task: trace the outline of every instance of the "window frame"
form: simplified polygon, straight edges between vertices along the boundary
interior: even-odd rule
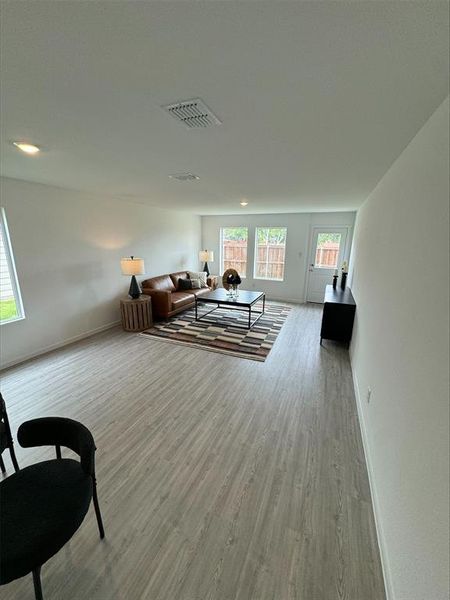
[[[3,325],[25,319],[25,314],[20,287],[15,264],[13,251],[4,207],[0,207],[0,228],[2,236],[7,266],[11,283],[12,290],[17,311],[17,315],[11,318],[3,320],[0,320],[0,325]]]
[[[242,225],[230,225],[228,226],[220,226],[220,232],[219,236],[220,240],[220,261],[221,273],[223,274],[225,270],[224,265],[224,258],[223,233],[225,229],[245,229],[247,233],[247,247],[246,274],[238,273],[242,279],[246,279],[248,275],[247,274],[249,259],[248,251],[249,249],[249,227]]]
[[[287,237],[288,233],[288,226],[255,226],[255,242],[254,249],[253,272],[253,278],[254,280],[278,282],[279,283],[284,282],[285,278],[286,260]],[[285,242],[284,249],[285,247],[283,267],[284,265],[283,275],[282,279],[270,277],[263,277],[257,276],[258,248],[258,229],[284,229],[286,233],[285,234]]]

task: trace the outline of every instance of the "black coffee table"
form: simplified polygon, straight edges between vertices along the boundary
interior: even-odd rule
[[[217,320],[205,319],[205,317],[220,308],[239,310],[248,312],[248,326],[238,325],[233,325],[233,327],[248,329],[252,328],[265,312],[265,293],[258,291],[250,291],[240,290],[238,296],[231,298],[224,288],[219,288],[209,293],[195,298],[195,321],[205,321],[217,323]],[[216,304],[215,308],[211,309],[200,317],[198,315],[198,303],[212,304]],[[252,308],[257,302],[262,300],[262,311],[253,311],[253,313],[258,315],[252,320]]]

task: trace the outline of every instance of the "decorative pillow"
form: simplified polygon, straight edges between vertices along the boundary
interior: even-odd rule
[[[193,285],[192,286],[192,281],[191,279],[187,279],[179,278],[178,281],[178,290],[180,291],[192,289]]]
[[[187,274],[190,280],[191,279],[198,279],[202,282],[200,287],[204,287],[204,288],[208,287],[207,282],[207,277],[208,277],[206,272],[194,272],[188,271]]]
[[[200,279],[192,279],[190,280],[191,284],[191,289],[199,289],[203,287]]]

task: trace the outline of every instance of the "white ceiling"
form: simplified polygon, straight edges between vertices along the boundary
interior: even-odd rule
[[[448,3],[429,0],[425,2],[385,1],[279,2],[223,1],[102,2],[2,1],[2,175],[117,197],[137,202],[192,211],[201,214],[352,210],[362,203],[392,163],[448,93]],[[219,127],[189,130],[166,113],[160,105],[200,96],[224,123]],[[9,143],[17,138],[41,144],[44,152],[33,158],[21,154]],[[168,174],[186,171],[199,175],[201,180],[184,183],[168,178]],[[243,197],[250,202],[244,210],[238,204]]]

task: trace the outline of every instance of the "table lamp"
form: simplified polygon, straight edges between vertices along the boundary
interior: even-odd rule
[[[213,251],[203,250],[199,252],[199,260],[204,263],[203,271],[205,271],[209,277],[210,273],[208,266],[208,261],[213,263],[214,259]]]
[[[135,276],[144,274],[144,260],[141,258],[136,258],[133,256],[121,259],[121,269],[123,275],[131,275],[131,281],[129,291],[129,296],[134,299],[140,298],[141,290]]]

